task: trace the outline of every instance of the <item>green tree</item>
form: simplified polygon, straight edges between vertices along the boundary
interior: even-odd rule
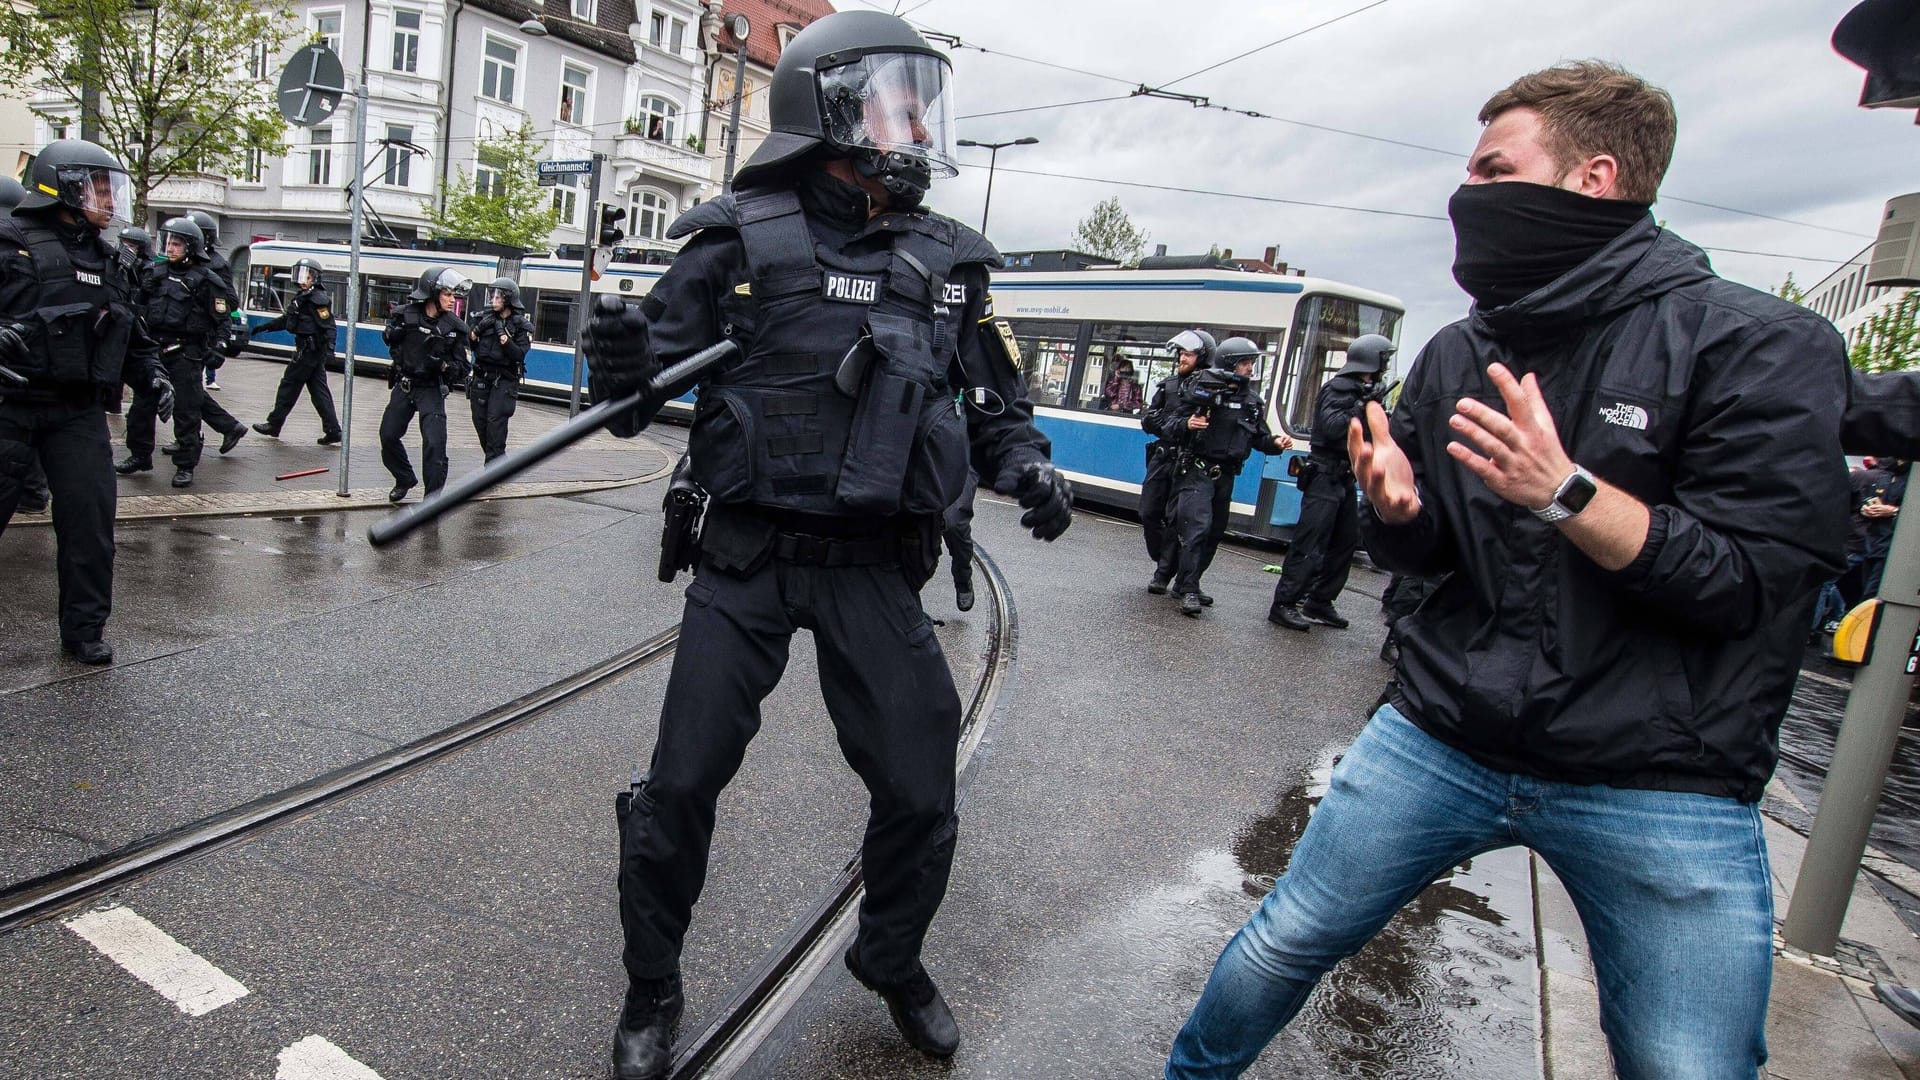
[[[1790,271],[1786,278],[1775,290],[1775,295],[1793,304],[1805,304],[1806,291],[1798,285]]]
[[[1871,373],[1920,368],[1920,290],[1909,289],[1890,305],[1866,319],[1849,351],[1849,361],[1855,368]]]
[[[169,179],[206,173],[242,172],[250,152],[282,155],[285,124],[275,104],[274,70],[259,78],[247,69],[257,46],[276,57],[296,25],[284,0],[41,0],[32,6],[8,5],[0,12],[0,38],[4,38],[8,62],[0,67],[0,87],[22,95],[41,94],[52,100],[30,106],[36,115],[60,125],[82,120],[128,168],[135,192],[134,219],[144,219],[152,189]]]
[[[1149,234],[1135,228],[1116,196],[1097,203],[1089,216],[1078,223],[1072,242],[1075,249],[1124,263],[1136,263],[1147,246]]]
[[[537,183],[537,162],[543,149],[529,126],[504,138],[480,143],[477,149],[482,176],[471,175],[463,168],[456,168],[456,176],[447,193],[444,210],[437,211],[430,199],[424,204],[434,235],[486,240],[532,250],[544,250],[560,219],[547,191]]]

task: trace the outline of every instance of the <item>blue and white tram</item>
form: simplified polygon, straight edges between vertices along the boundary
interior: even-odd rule
[[[1147,400],[1174,366],[1164,344],[1181,330],[1199,327],[1222,339],[1244,335],[1263,347],[1255,379],[1268,404],[1269,425],[1294,437],[1295,449],[1274,457],[1256,452],[1241,473],[1232,494],[1232,530],[1270,539],[1287,536],[1298,518],[1300,497],[1290,464],[1306,450],[1314,400],[1320,386],[1344,363],[1347,344],[1362,334],[1379,333],[1398,341],[1404,306],[1392,296],[1323,279],[1211,269],[1021,271],[1016,268],[995,274],[993,290],[996,315],[1009,321],[1019,343],[1038,424],[1053,442],[1053,460],[1072,478],[1081,501],[1135,508],[1145,472],[1146,433],[1140,428],[1140,414],[1123,395],[1108,395],[1113,372],[1131,365]]]

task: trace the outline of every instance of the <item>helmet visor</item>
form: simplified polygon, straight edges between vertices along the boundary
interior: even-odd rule
[[[293,279],[296,286],[303,289],[316,286],[319,282],[320,275],[318,270],[313,264],[301,263],[294,266]]]
[[[1167,349],[1172,353],[1187,352],[1202,353],[1206,351],[1207,345],[1194,330],[1186,330],[1178,334],[1167,343]]]
[[[457,296],[464,297],[471,286],[471,280],[453,269],[445,269],[436,277],[433,288],[437,291],[451,291]]]
[[[97,166],[76,166],[59,168],[57,175],[61,201],[81,211],[96,228],[104,229],[115,223],[123,225],[130,223],[133,203],[130,178],[124,171]]]
[[[884,153],[898,153],[923,160],[936,178],[957,176],[954,127],[955,112],[950,82],[950,67],[944,58],[920,53],[877,53],[819,73],[827,142],[844,149],[868,148]]]
[[[498,304],[513,305],[517,298],[516,293],[505,288],[493,287],[488,290],[487,297],[489,305]]]

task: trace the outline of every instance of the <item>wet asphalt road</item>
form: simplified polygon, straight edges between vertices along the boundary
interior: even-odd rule
[[[1153,1076],[1221,946],[1281,870],[1334,758],[1356,733],[1384,680],[1375,601],[1384,578],[1359,570],[1343,603],[1354,629],[1298,635],[1263,623],[1272,553],[1224,551],[1206,583],[1220,604],[1195,621],[1147,593],[1137,527],[1088,514],[1052,546],[1026,539],[1006,503],[982,498],[978,536],[1012,584],[1019,660],[977,755],[950,894],[925,951],[968,1040],[950,1066],[905,1051],[877,1001],[831,967],[745,1071],[756,1076]],[[0,541],[6,693],[0,697],[0,878],[12,883],[352,762],[519,695],[674,624],[681,590],[654,581],[659,493],[655,484],[583,498],[526,500],[476,507],[391,552],[364,545],[365,514],[124,526],[114,636],[124,662],[102,672],[51,661],[51,532],[11,529]],[[0,937],[0,1075],[274,1077],[282,1049],[319,1034],[385,1077],[599,1077],[622,986],[614,902],[612,797],[650,744],[667,668],[661,664],[594,691],[508,734],[275,830],[123,890],[110,901],[134,909],[249,988],[246,998],[188,1018],[55,921]],[[1525,863],[1496,853],[1429,890],[1368,950],[1332,977],[1251,1076],[1536,1076],[1537,1010]],[[702,1022],[856,847],[865,807],[820,708],[810,647],[800,641],[741,776],[723,800],[711,874],[685,953],[690,1026]],[[980,671],[985,620],[955,614],[943,571],[925,592],[964,694]]]

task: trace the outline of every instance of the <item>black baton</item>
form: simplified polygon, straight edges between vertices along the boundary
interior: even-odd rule
[[[568,446],[608,426],[616,417],[649,401],[663,398],[672,386],[690,383],[735,353],[738,347],[733,341],[722,341],[656,374],[642,391],[591,407],[564,424],[538,437],[530,444],[506,454],[480,470],[461,476],[418,504],[380,519],[368,529],[368,537],[373,546],[382,546],[402,538],[464,502],[538,464]]]

